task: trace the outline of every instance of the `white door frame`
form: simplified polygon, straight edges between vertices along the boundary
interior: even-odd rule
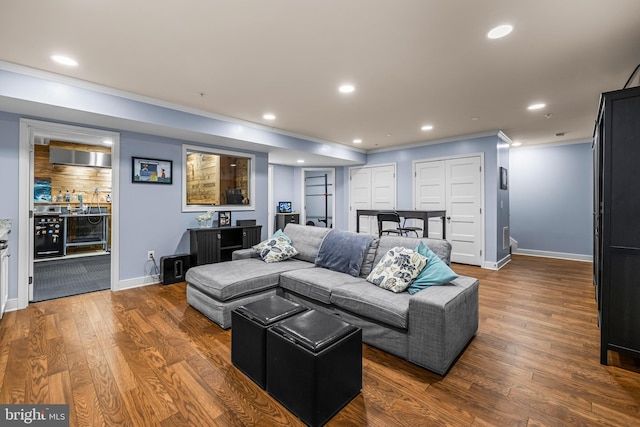
[[[58,139],[71,142],[86,143],[93,141],[111,140],[112,170],[112,200],[111,205],[112,215],[111,238],[111,291],[119,290],[119,161],[120,133],[103,130],[29,119],[20,119],[19,158],[19,184],[18,266],[18,288],[17,309],[22,309],[28,306],[30,297],[29,292],[29,281],[33,273],[33,246],[34,242],[33,229],[33,148],[36,138]]]
[[[274,195],[274,167],[271,163],[268,166],[268,213],[267,236],[272,236],[274,232],[275,224],[275,218]]]
[[[336,199],[335,168],[327,168],[318,167],[314,168],[301,168],[301,203],[303,207],[300,211],[300,224],[305,225],[306,223],[306,210],[305,177],[305,171],[322,171],[327,172],[331,175],[333,184],[333,189],[332,212],[331,212],[333,228],[335,228],[336,220]],[[329,227],[329,224],[326,225]]]
[[[480,195],[481,199],[480,203],[481,207],[481,246],[482,250],[481,261],[481,265],[484,269],[486,257],[485,227],[486,225],[485,190],[485,173],[486,171],[484,157],[484,152],[476,152],[463,155],[418,159],[412,161],[412,208],[416,210],[416,199],[415,195],[416,189],[416,163],[433,161],[450,160],[460,159],[472,157],[480,157],[480,165],[482,169],[482,173],[480,175]]]

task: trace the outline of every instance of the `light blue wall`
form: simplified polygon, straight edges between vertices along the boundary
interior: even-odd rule
[[[511,226],[511,236],[518,241],[518,249],[593,256],[592,228],[593,173],[591,143],[587,142],[579,144],[512,149],[510,154]]]
[[[182,162],[182,144],[191,142],[134,133],[121,132],[120,157],[120,280],[148,276],[150,265],[146,261],[147,250],[154,250],[158,259],[162,256],[189,252],[189,236],[186,228],[198,227],[195,219],[201,212],[182,212]],[[131,183],[131,156],[173,159],[173,186],[159,186]],[[254,153],[256,157],[255,166],[255,211],[232,211],[232,221],[234,225],[237,219],[256,219],[257,224],[263,224],[263,237],[267,237],[267,155],[263,153]]]

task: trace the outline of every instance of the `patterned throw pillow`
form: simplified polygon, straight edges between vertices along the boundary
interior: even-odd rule
[[[298,251],[291,245],[286,236],[280,235],[274,238],[273,237],[258,244],[253,247],[263,260],[268,263],[279,262],[290,258],[298,254]]]
[[[423,269],[427,262],[426,257],[412,250],[401,247],[394,247],[387,252],[367,277],[366,280],[383,288],[397,293],[402,292],[408,288],[411,283]]]

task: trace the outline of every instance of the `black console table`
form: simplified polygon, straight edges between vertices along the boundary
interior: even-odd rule
[[[428,219],[433,218],[440,217],[442,221],[442,238],[446,239],[446,229],[445,224],[446,214],[446,210],[428,211],[406,210],[395,210],[400,217],[404,217],[406,219],[421,219],[423,222],[423,237],[428,237]],[[389,210],[356,210],[356,232],[360,232],[360,216],[371,216],[376,217],[378,213],[389,212]]]
[[[261,241],[261,225],[253,226],[235,226],[204,228],[195,228],[189,229],[190,237],[190,243],[191,265],[193,266],[231,260],[231,256],[232,252],[238,249],[244,249],[249,248]]]

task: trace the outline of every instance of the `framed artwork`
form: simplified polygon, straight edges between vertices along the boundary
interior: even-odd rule
[[[231,226],[231,211],[219,211],[218,214],[218,226],[221,227],[227,226]]]
[[[502,167],[500,167],[500,189],[508,190],[508,173],[506,168]]]
[[[51,178],[42,178],[34,177],[34,202],[51,202]],[[62,200],[58,201],[62,203]]]
[[[139,183],[166,184],[172,184],[172,160],[167,160],[153,159],[136,157],[132,157],[132,183]]]

